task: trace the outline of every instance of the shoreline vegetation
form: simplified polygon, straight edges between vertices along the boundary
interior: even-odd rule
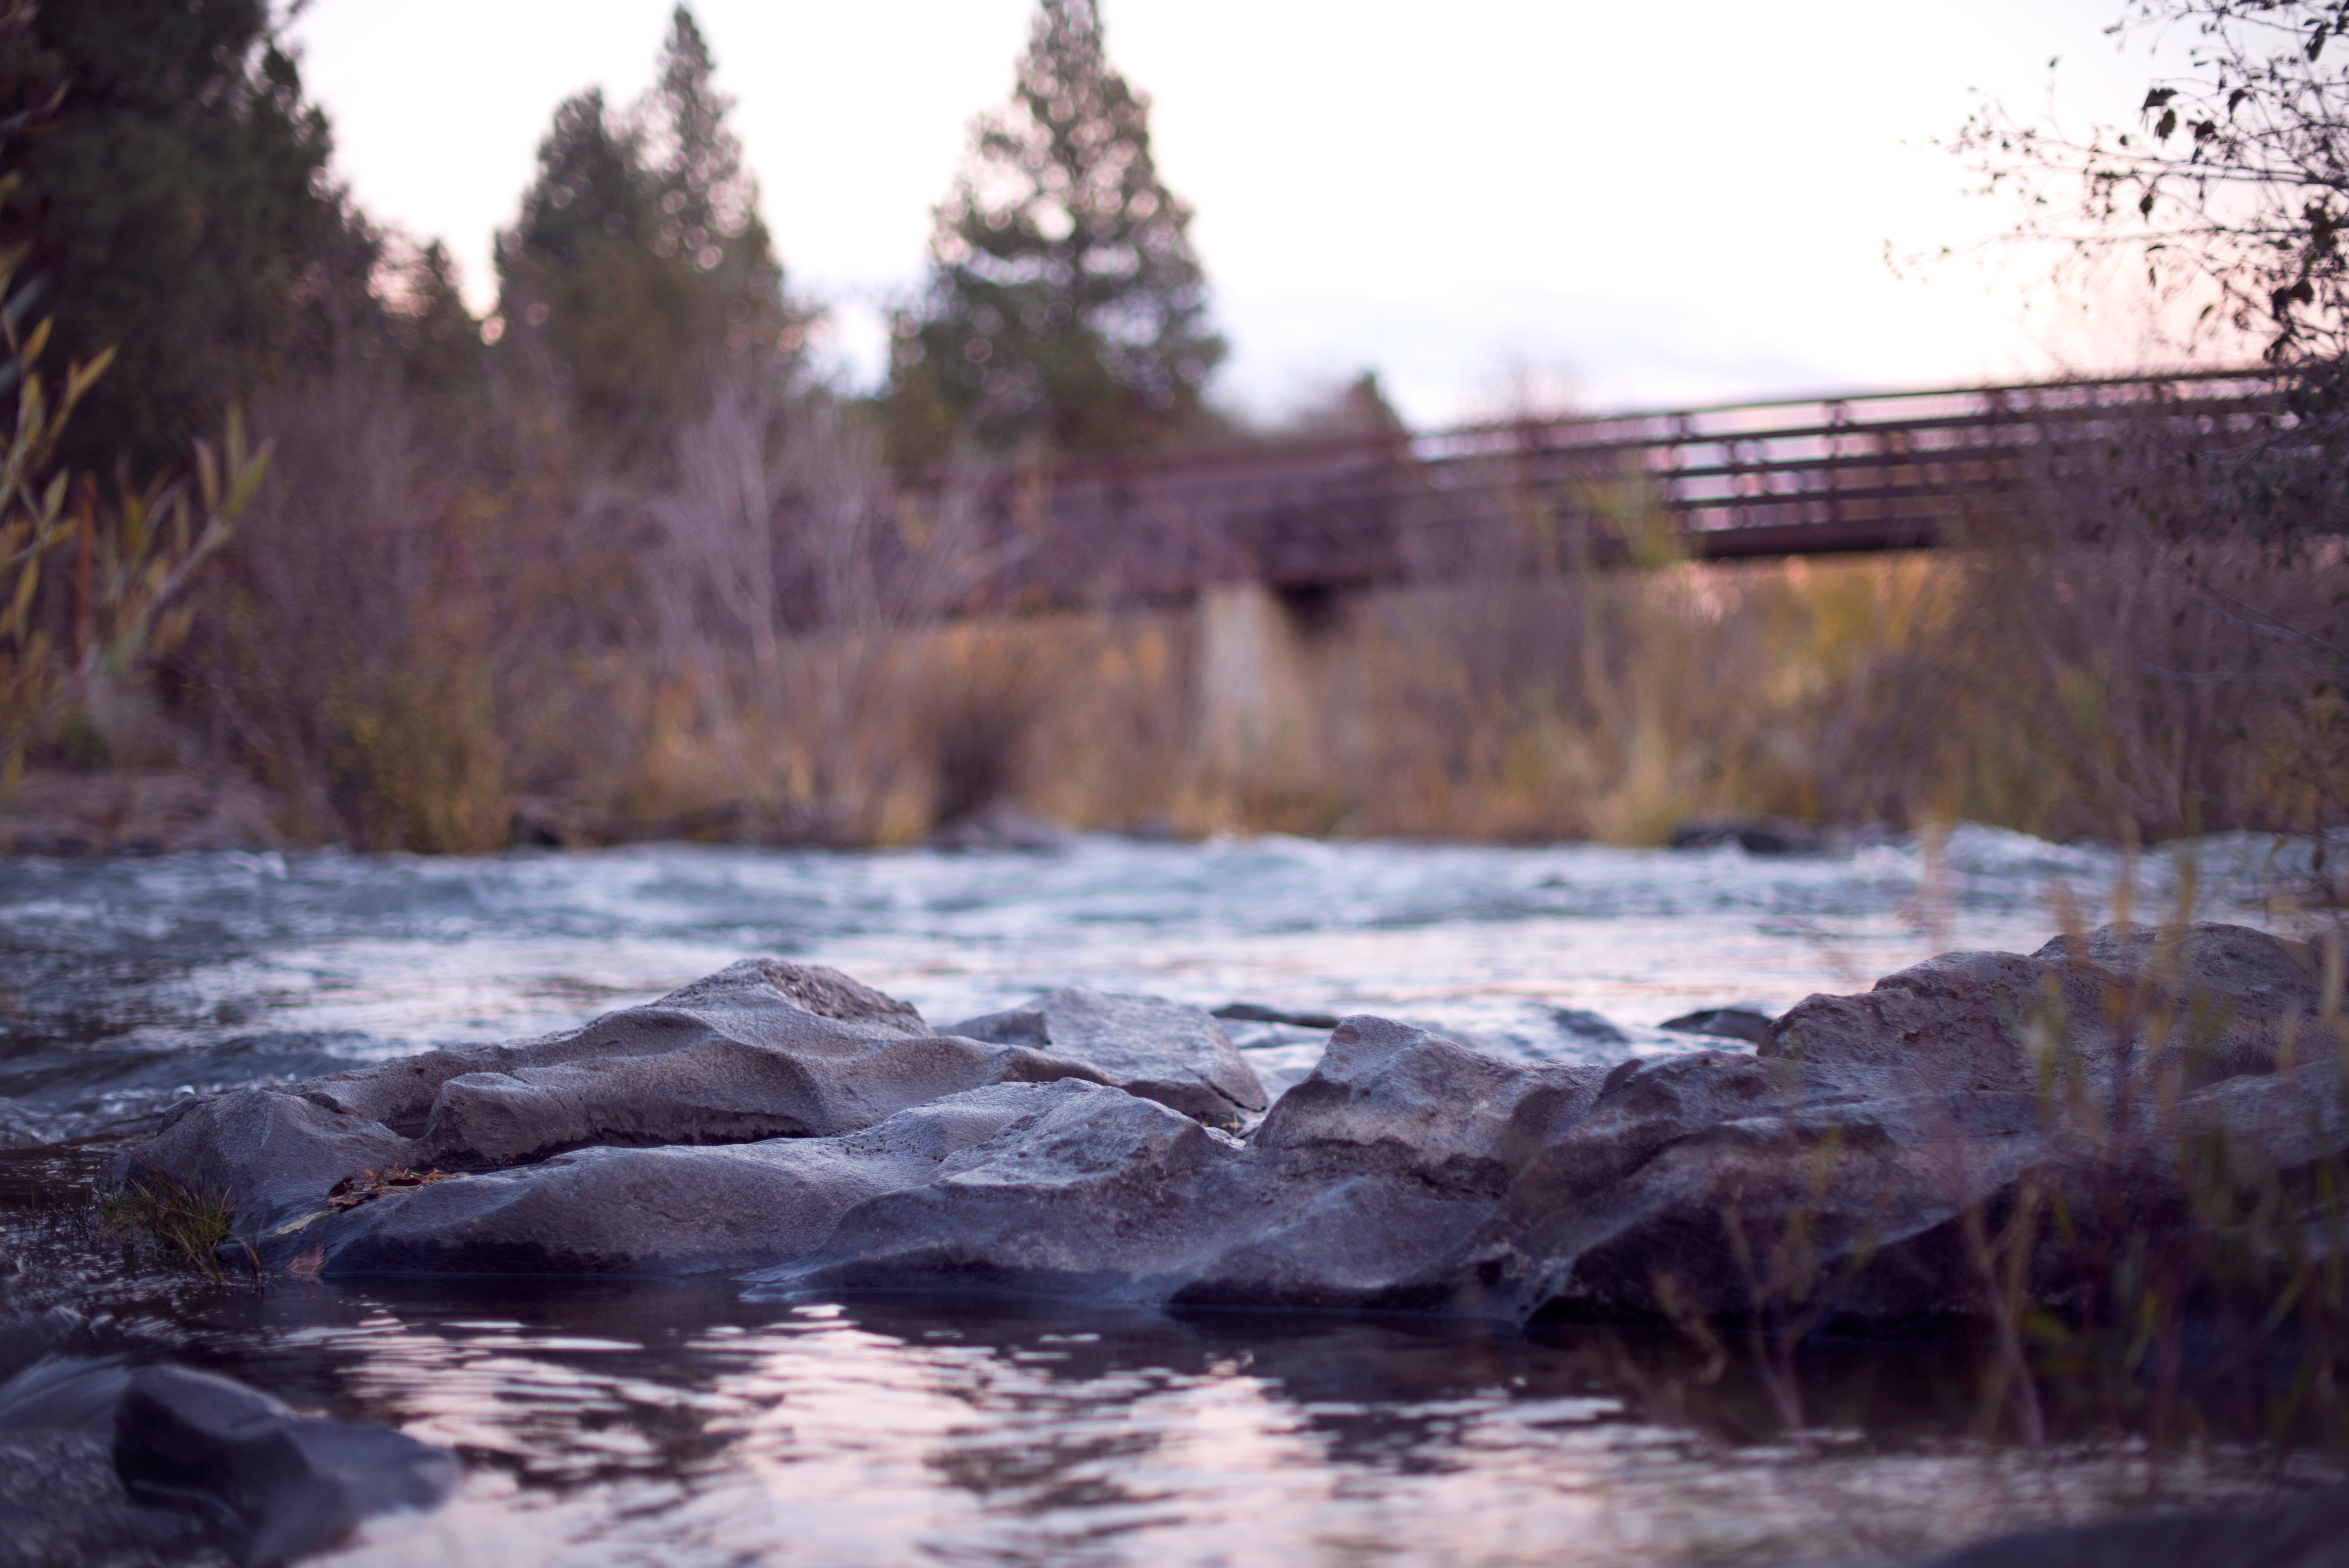
[[[1630,482],[1597,507],[1632,549],[1624,566],[1578,564],[1568,523],[1530,490],[1481,574],[1371,585],[1294,614],[1249,583],[1209,584],[1192,607],[1094,604],[1009,619],[959,615],[993,568],[940,473],[1313,434],[1401,439],[1404,428],[1369,373],[1278,431],[1247,429],[1203,398],[1219,356],[1184,203],[1152,162],[1145,100],[1112,67],[1090,0],[1041,0],[1009,101],[979,119],[932,234],[929,283],[898,312],[887,381],[869,395],[821,384],[802,352],[813,307],[790,295],[703,33],[680,6],[647,97],[620,107],[588,90],[560,106],[498,255],[498,312],[471,315],[444,253],[378,227],[326,175],[331,134],[261,6],[223,6],[158,53],[122,46],[145,0],[65,8],[0,0],[0,83],[23,112],[0,126],[0,280],[19,418],[0,531],[1,750],[0,850],[97,851],[261,843],[448,854],[657,838],[849,846],[900,845],[1010,810],[1079,829],[1662,843],[1684,819],[1749,817],[1900,830],[1966,819],[2047,837],[2146,843],[2232,829],[2313,837],[2349,822],[2349,513],[2329,359],[2272,358],[2294,409],[2280,442],[2219,453],[2149,418],[1959,521],[1951,549],[1732,566],[1680,560],[1655,499]],[[93,206],[72,172],[130,148],[161,122],[220,226],[162,253],[97,242],[156,215]],[[167,69],[172,46],[207,63],[201,95]]]
[[[1301,633],[1259,605],[1276,641],[1264,707],[1218,713],[1198,610],[1141,610],[716,635],[708,620],[600,650],[563,645],[577,603],[474,583],[429,583],[410,604],[387,603],[362,565],[348,593],[306,594],[286,555],[329,514],[266,490],[214,579],[197,586],[198,630],[152,686],[117,685],[67,712],[0,805],[0,839],[22,853],[318,844],[440,853],[657,840],[889,847],[1008,806],[1076,830],[1661,843],[1687,819],[1754,817],[1901,830],[1966,819],[2051,838],[2158,841],[2234,829],[2315,837],[2343,823],[2349,787],[2349,717],[2327,657],[2275,638],[2242,610],[2349,630],[2324,573],[2220,556],[2227,588],[2211,592],[2149,551],[2082,547],[2022,557],[1992,549],[1737,566],[1691,563],[1508,583],[1400,586],[1361,593]],[[318,542],[356,567],[374,550],[411,545],[393,516],[378,536]]]

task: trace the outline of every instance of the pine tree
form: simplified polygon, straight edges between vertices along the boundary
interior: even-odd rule
[[[1150,151],[1147,100],[1108,64],[1096,0],[1041,0],[1009,105],[978,120],[967,165],[936,217],[926,298],[898,320],[889,397],[893,452],[903,462],[935,459],[960,432],[998,449],[1040,437],[1062,452],[1132,449],[1177,438],[1205,422],[1201,391],[1226,348],[1206,325],[1206,277],[1186,234],[1192,212],[1160,180]]]
[[[714,90],[710,52],[688,10],[676,10],[655,88],[627,115],[614,114],[595,88],[565,100],[538,150],[539,169],[514,227],[500,237],[502,315],[517,342],[541,350],[586,426],[635,449],[657,447],[668,429],[702,406],[714,376],[731,361],[787,353],[797,345],[797,325],[783,299],[782,271],[756,208],[756,184],[741,168],[739,142],[726,122],[731,101]]]
[[[742,166],[740,143],[728,121],[735,100],[715,90],[713,57],[688,10],[679,5],[662,53],[658,83],[636,113],[645,130],[659,195],[654,249],[689,259],[706,279],[699,301],[713,315],[697,325],[693,340],[738,357],[755,350],[797,346],[799,325],[784,304],[781,269],[758,208],[757,182]]]
[[[274,46],[264,0],[77,0],[11,9],[0,35],[0,119],[23,129],[0,142],[5,176],[19,182],[0,217],[0,245],[26,247],[25,269],[46,291],[36,308],[55,320],[52,354],[60,364],[115,349],[113,366],[81,407],[60,450],[68,466],[149,475],[184,459],[190,437],[217,430],[224,411],[320,348],[323,315],[349,302],[322,300],[318,256],[352,240],[350,211],[324,177],[331,143],[324,115],[304,100],[295,63]]]

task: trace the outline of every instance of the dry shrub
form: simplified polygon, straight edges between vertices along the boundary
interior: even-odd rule
[[[1302,660],[1319,747],[1310,756],[1272,755],[1218,782],[1203,814],[1215,826],[1335,827],[1349,832],[1655,841],[1692,812],[1757,813],[1900,826],[1965,816],[2046,836],[2158,839],[2231,828],[2310,833],[2349,820],[2349,594],[2333,484],[2263,450],[2215,458],[2150,418],[1965,517],[1961,547],[1925,553],[1718,566],[1671,562],[1646,530],[1626,527],[1650,564],[1594,571],[1568,549],[1509,552],[1514,569],[1447,583],[1386,588],[1361,597]]]
[[[1082,827],[1155,820],[1184,830],[1658,841],[1688,814],[1744,812],[1901,826],[1962,816],[2059,838],[2258,828],[2304,832],[2341,823],[2349,762],[2344,676],[2349,608],[2331,493],[2262,457],[2215,464],[2147,426],[1970,519],[1965,548],[1914,554],[1712,566],[1676,560],[1651,504],[1609,513],[1642,563],[1602,569],[1538,506],[1519,507],[1482,573],[1464,553],[1436,580],[1391,584],[1257,624],[1278,666],[1266,708],[1234,728],[1206,611],[1123,609],[960,620],[953,613],[996,569],[968,494],[908,495],[888,481],[864,411],[823,394],[749,382],[717,388],[651,481],[600,470],[571,444],[560,404],[523,386],[494,388],[492,419],[455,431],[363,371],[348,371],[260,410],[280,452],[272,480],[205,587],[173,690],[279,799],[296,835],[379,848],[481,851],[524,835],[574,843],[658,835],[854,843],[907,841],[937,821],[1010,800]]]

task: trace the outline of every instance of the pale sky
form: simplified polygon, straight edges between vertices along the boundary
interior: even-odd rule
[[[1982,88],[2023,111],[2054,106],[2068,121],[2126,119],[2144,93],[2146,53],[2103,36],[2117,0],[1988,0],[1934,7],[1886,0],[1689,0],[1675,5],[1481,0],[1409,5],[1366,0],[1103,0],[1111,59],[1153,102],[1160,171],[1198,213],[1193,230],[1233,352],[1214,388],[1221,401],[1267,416],[1371,367],[1413,423],[1433,426],[1504,408],[1519,386],[1601,409],[2022,377],[2126,363],[2142,348],[2141,312],[2123,304],[2086,311],[2041,286],[2045,258],[1961,262],[1896,278],[1884,257],[1971,245],[2011,222],[2011,206],[1969,194],[1970,174],[1930,139],[1953,132]],[[911,0],[861,5],[789,0],[697,0],[793,291],[832,308],[823,350],[843,378],[870,381],[879,360],[878,305],[918,283],[930,217],[961,156],[970,118],[1006,98],[1033,0]],[[307,88],[334,121],[339,173],[375,216],[451,245],[477,307],[492,298],[492,232],[511,220],[554,105],[591,83],[625,103],[647,84],[672,0],[314,0],[294,26]]]

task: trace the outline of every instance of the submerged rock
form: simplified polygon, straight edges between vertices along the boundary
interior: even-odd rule
[[[1340,1020],[1336,1015],[1318,1011],[1285,1009],[1262,1004],[1237,1001],[1213,1010],[1213,1016],[1226,1023],[1235,1022],[1271,1024],[1314,1030],[1327,1030],[1336,1027]]]
[[[1909,1563],[1909,1568],[2335,1568],[2349,1558],[2349,1491],[2333,1489],[2257,1511],[2174,1513],[2012,1533]]]
[[[1630,1045],[1630,1037],[1621,1027],[1600,1013],[1586,1009],[1553,1008],[1550,1013],[1551,1021],[1560,1031],[1586,1043],[1602,1045]]]
[[[1663,1029],[1721,1038],[1734,1038],[1759,1045],[1770,1038],[1772,1018],[1769,1012],[1757,1005],[1740,1004],[1702,1009],[1667,1019],[1657,1026]]]
[[[927,848],[955,851],[1007,851],[1030,853],[1051,853],[1068,849],[1073,835],[1060,826],[1012,806],[995,803],[943,824],[926,836],[922,843]]]
[[[1169,1002],[1070,988],[936,1035],[905,1006],[829,971],[758,961],[568,1034],[478,1053],[438,1053],[344,1078],[221,1097],[181,1113],[132,1164],[232,1193],[264,1266],[361,1272],[730,1274],[770,1293],[915,1286],[1077,1295],[1120,1301],[1441,1310],[1521,1320],[1537,1313],[1900,1323],[1980,1312],[1987,1300],[1982,1237],[2052,1203],[2064,1208],[2073,1249],[2116,1248],[2137,1229],[2196,1224],[2196,1198],[2228,1171],[2287,1181],[2349,1150],[2337,1057],[2316,1053],[2317,973],[2303,949],[2240,927],[2201,926],[2177,941],[2117,927],[2031,955],[1955,954],[1899,973],[1861,996],[1810,998],[1781,1019],[1755,1052],[1707,1051],[1596,1068],[1508,1062],[1423,1028],[1367,1016],[1341,1020],[1313,1067],[1243,1139],[1223,1130],[1265,1104],[1260,1085],[1212,1016]],[[2023,1260],[2037,1300],[2080,1300],[2077,1257],[2049,1243]],[[354,1171],[430,1161],[450,1175],[348,1182]]]
[[[0,1536],[0,1565],[228,1558],[243,1565],[277,1564],[331,1544],[363,1519],[386,1511],[429,1509],[447,1497],[460,1471],[455,1455],[380,1426],[301,1416],[266,1394],[226,1377],[168,1364],[142,1366],[125,1354],[88,1357],[52,1349],[0,1381],[0,1504],[9,1511]],[[86,1326],[67,1313],[0,1325],[11,1345],[71,1342]]]

